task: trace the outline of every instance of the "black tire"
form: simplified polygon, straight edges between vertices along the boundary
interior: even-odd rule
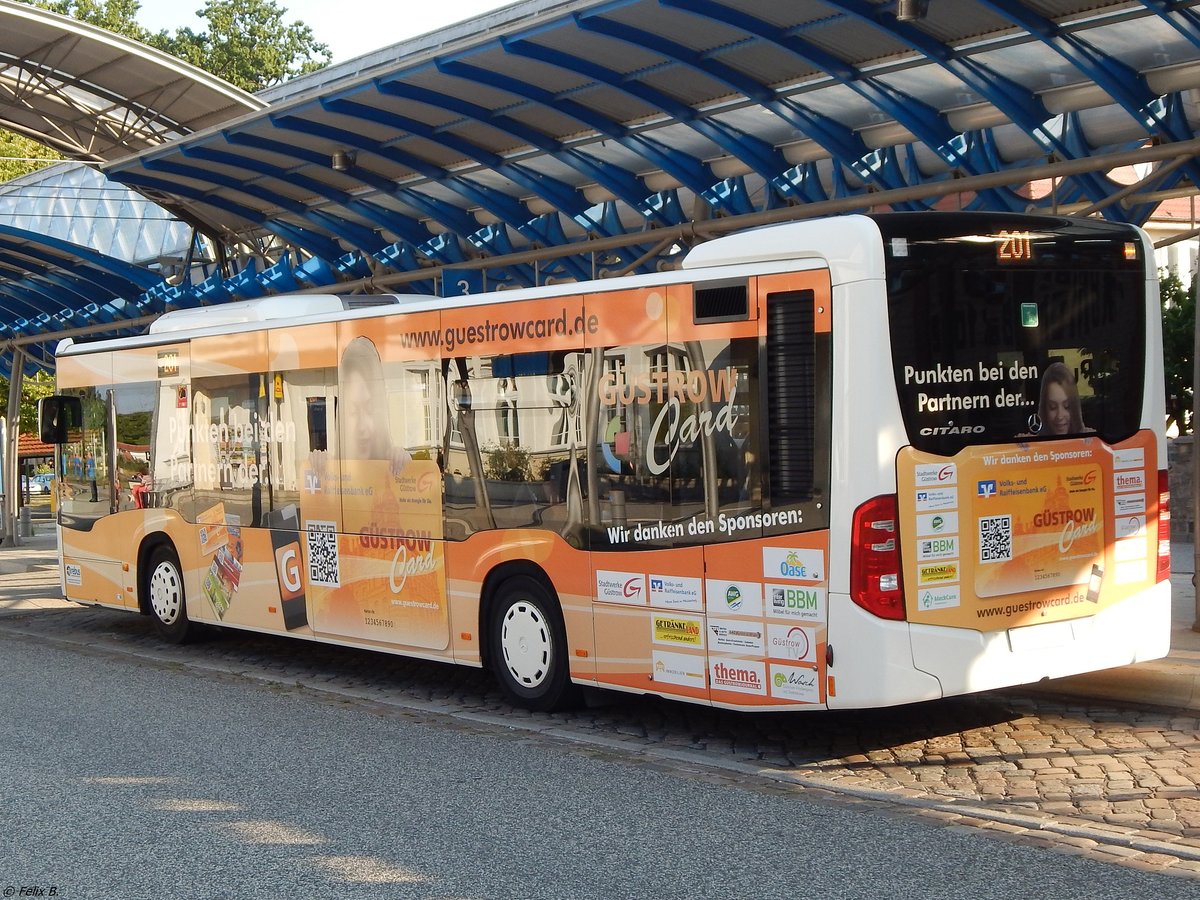
[[[535,711],[547,712],[567,706],[574,701],[577,693],[570,679],[565,630],[559,606],[547,586],[537,578],[526,575],[518,575],[506,579],[497,589],[492,605],[488,631],[490,668],[503,693],[516,705]]]
[[[181,569],[176,553],[170,545],[161,545],[152,551],[147,562],[144,586],[147,609],[153,621],[156,632],[165,640],[172,643],[184,643],[193,637],[196,629],[187,617],[184,584]]]

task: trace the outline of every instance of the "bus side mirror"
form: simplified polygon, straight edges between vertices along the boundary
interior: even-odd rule
[[[56,395],[41,399],[38,404],[38,417],[40,438],[43,443],[60,445],[69,442],[71,432],[79,432],[83,426],[82,404],[79,397]]]

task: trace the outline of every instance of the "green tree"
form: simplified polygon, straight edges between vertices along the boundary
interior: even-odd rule
[[[1165,367],[1167,425],[1176,424],[1180,434],[1192,432],[1194,343],[1197,281],[1194,276],[1190,288],[1186,289],[1177,274],[1165,271],[1160,278],[1160,288],[1163,316],[1164,369]]]
[[[208,29],[196,32],[189,28],[181,28],[169,35],[165,30],[147,39],[147,43],[210,72],[247,91],[254,92],[329,65],[331,55],[327,45],[316,41],[309,26],[302,23],[287,24],[284,19],[287,10],[271,0],[207,0],[197,15],[207,21]]]
[[[43,167],[41,160],[52,161],[62,159],[61,155],[46,145],[12,132],[0,130],[0,183]]]
[[[28,376],[22,379],[22,394],[19,419],[21,433],[37,435],[38,431],[37,412],[37,401],[52,394],[54,390],[54,380],[51,374],[43,370],[32,377]],[[0,416],[6,416],[10,384],[7,378],[0,377]]]
[[[149,32],[137,22],[136,16],[142,6],[138,0],[77,0],[21,0],[26,3],[103,28],[111,32],[144,42]]]
[[[272,0],[205,0],[204,7],[195,13],[208,26],[198,31],[185,27],[152,33],[136,20],[142,4],[137,0],[21,0],[27,3],[91,24],[136,40],[180,58],[245,90],[254,92],[328,65],[332,57],[327,45],[316,40],[310,27],[302,22],[288,24],[283,20],[288,10]]]

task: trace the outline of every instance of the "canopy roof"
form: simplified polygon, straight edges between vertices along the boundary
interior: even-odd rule
[[[669,266],[695,235],[706,229],[855,208],[925,209],[946,196],[971,209],[1098,211],[1107,218],[1143,223],[1158,201],[1199,185],[1196,85],[1200,85],[1200,0],[905,0],[527,0],[480,18],[402,43],[264,93],[265,108],[226,106],[161,129],[190,133],[145,150],[131,134],[128,157],[106,156],[101,168],[231,246],[255,247],[264,265],[138,296],[139,313],[307,287],[341,290],[405,281],[408,290],[439,291],[436,266],[488,270],[465,280],[470,290]],[[1128,162],[1147,162],[1133,188],[1112,181],[1109,169]],[[1031,198],[1028,181],[1054,175],[1054,191]]]
[[[374,55],[339,80],[337,71],[296,83],[267,109],[105,167],[109,175],[223,231],[266,231],[309,253],[329,258],[349,249],[372,255],[393,242],[417,248],[448,232],[461,247],[496,252],[508,242],[541,244],[837,197],[891,190],[1043,162],[1083,158],[1101,149],[1191,139],[1198,118],[1192,87],[1200,83],[1200,17],[1192,2],[1063,0],[929,0],[926,18],[900,22],[893,0],[572,0],[528,0],[487,17]],[[1101,172],[1073,177],[1058,199],[1101,201],[1117,189]],[[972,202],[991,208],[1024,209],[1029,203],[1014,172],[1013,186],[982,191]],[[1110,208],[1108,216],[1139,219],[1149,210]],[[1174,179],[1196,174],[1190,161]]]
[[[96,163],[116,159],[214,125],[246,111],[262,109],[266,103],[197,68],[140,43],[96,27],[13,0],[0,0],[0,126],[50,146],[69,158]]]

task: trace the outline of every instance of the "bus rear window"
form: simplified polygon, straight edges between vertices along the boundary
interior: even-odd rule
[[[909,439],[917,449],[949,456],[966,446],[1096,434],[1111,443],[1130,437],[1139,427],[1145,362],[1145,262],[1136,232],[1122,226],[1066,219],[969,217],[949,234],[940,229],[941,216],[907,217],[881,217],[887,266],[889,320],[896,385]]]

